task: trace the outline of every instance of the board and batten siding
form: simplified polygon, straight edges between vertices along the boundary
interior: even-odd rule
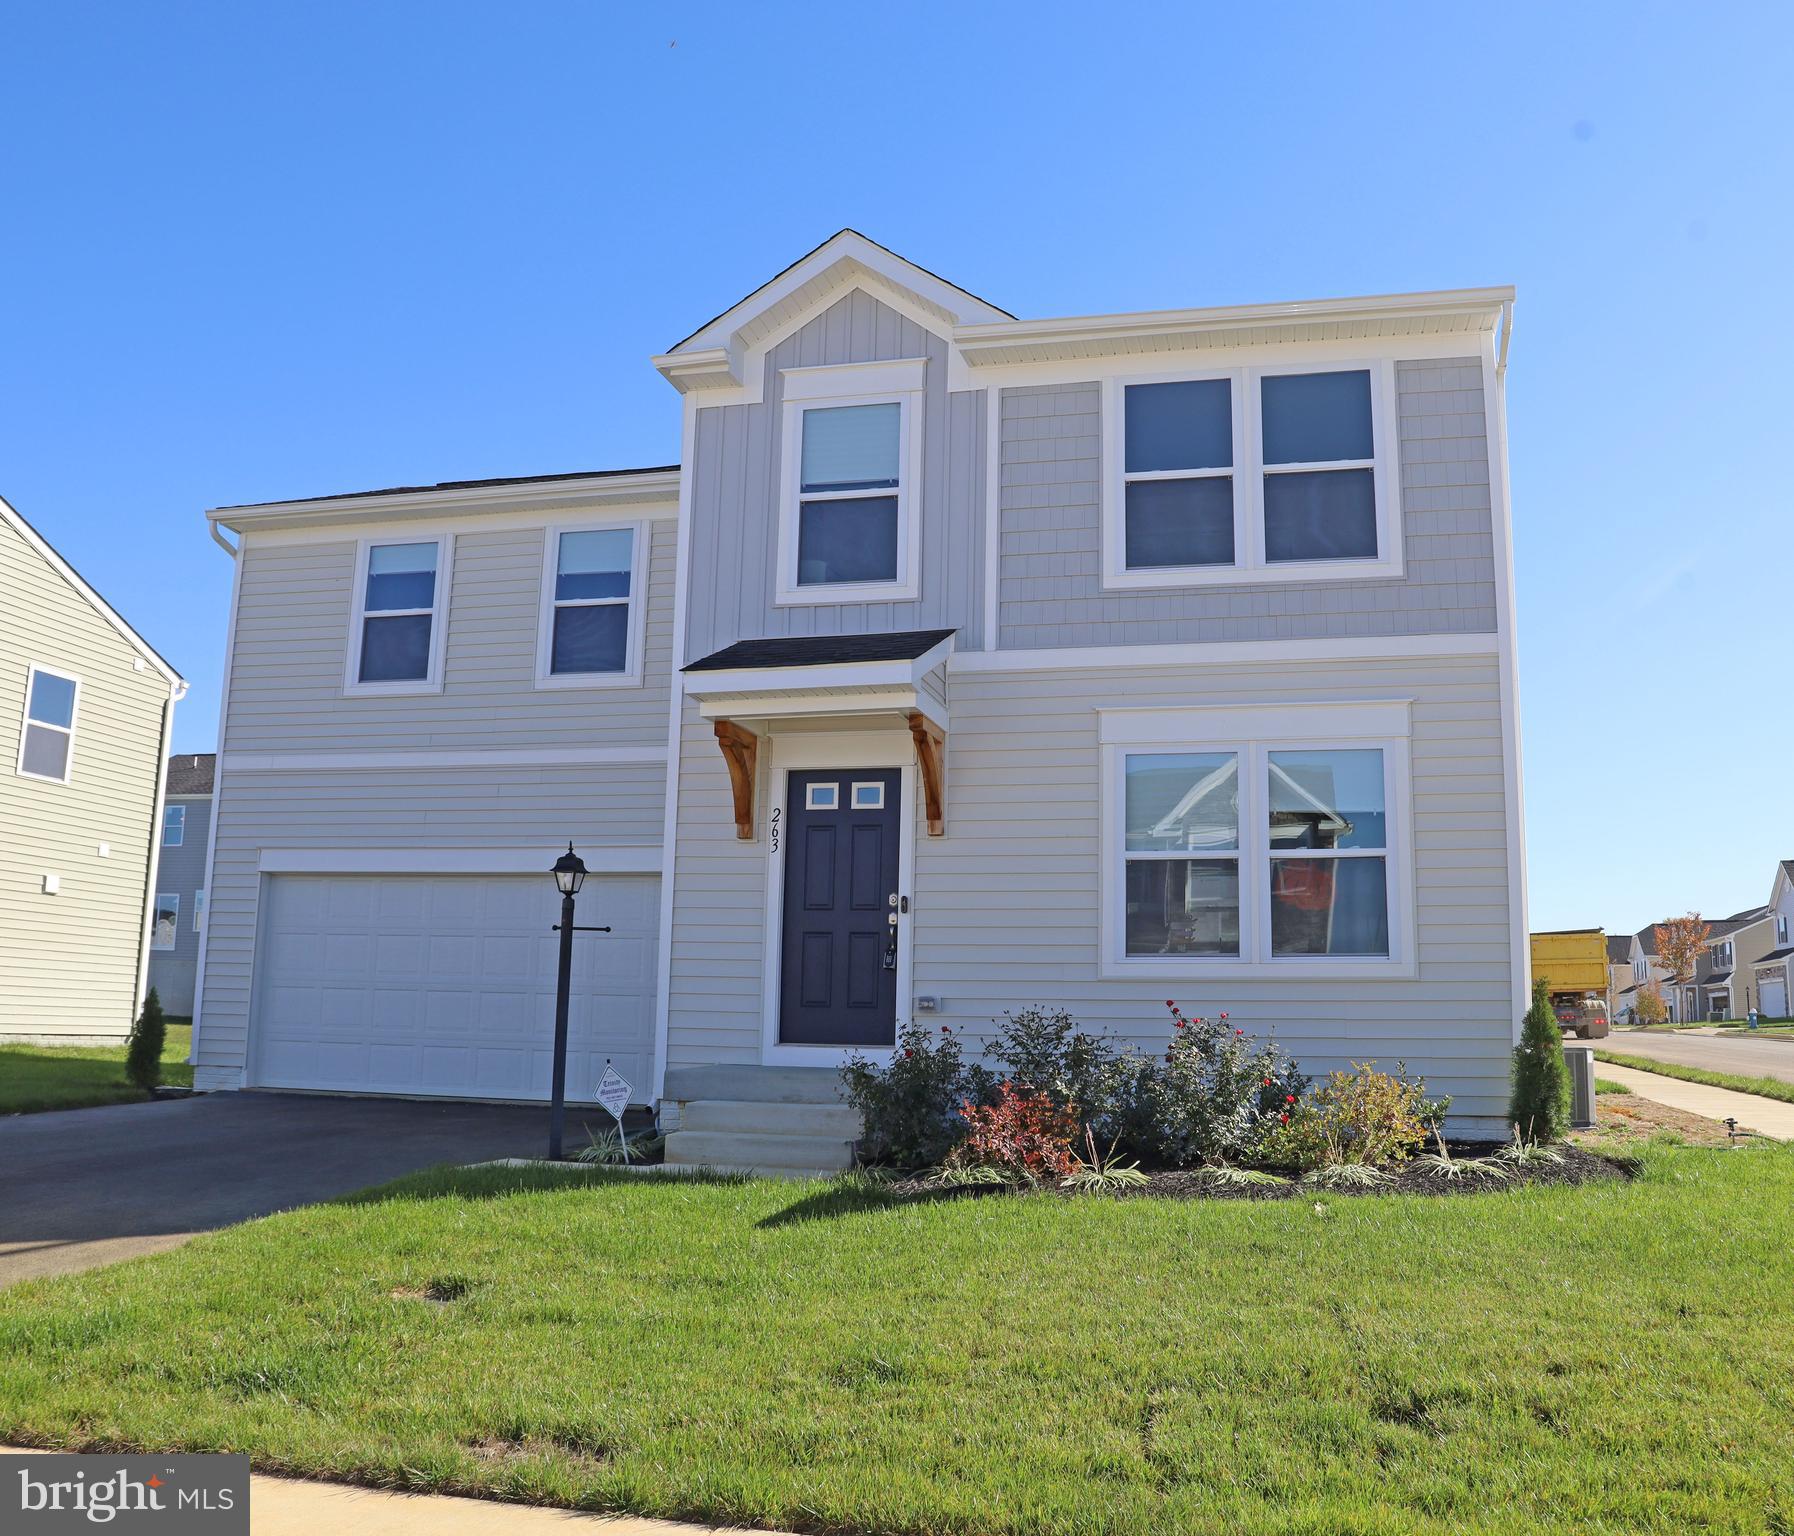
[[[357,541],[246,539],[220,781],[196,1080],[202,1089],[240,1086],[246,1070],[264,850],[486,850],[542,847],[544,871],[571,838],[588,857],[601,849],[658,849],[663,835],[675,548],[672,518],[649,520],[643,679],[640,687],[537,689],[535,673],[546,520],[456,533],[441,692],[356,699],[341,692]],[[641,753],[640,760],[531,766],[504,758],[542,750]],[[306,766],[306,753],[391,752],[390,761],[371,767]],[[491,755],[484,767],[407,763],[404,755],[463,751]],[[582,521],[576,509],[556,512],[555,524]],[[607,509],[590,520],[627,517]]]
[[[1254,1034],[1271,1032],[1313,1075],[1368,1059],[1390,1069],[1402,1060],[1436,1092],[1454,1094],[1454,1123],[1494,1131],[1504,1111],[1516,1008],[1511,967],[1498,665],[1494,655],[1400,660],[960,673],[952,678],[945,837],[915,839],[913,991],[940,999],[937,1021],[982,1044],[1005,1009],[1064,1006],[1084,1022],[1148,1049],[1161,1049],[1170,1032],[1165,997],[1202,1012],[1224,1009]],[[1305,980],[1297,976],[1205,983],[1100,976],[1101,813],[1099,709],[1342,699],[1413,699],[1411,743],[1417,978],[1379,981]],[[667,1054],[669,1066],[759,1061],[767,904],[763,768],[759,835],[752,844],[735,840],[727,778],[708,725],[687,708],[681,765]]]
[[[778,344],[767,356],[763,403],[697,408],[691,474],[687,659],[701,658],[740,639],[957,628],[961,648],[979,644],[985,559],[982,531],[986,422],[985,391],[948,391],[945,341],[862,291],[843,297]],[[907,602],[776,604],[783,369],[915,358],[927,358],[925,402],[918,425],[923,434],[919,597]]]
[[[174,948],[150,951],[148,979],[167,1013],[191,1015],[200,935],[194,923],[194,896],[204,889],[212,807],[212,796],[167,796],[166,805],[185,807],[185,820],[181,845],[161,847],[155,895],[175,895],[180,901]]]
[[[140,660],[134,647],[11,525],[0,520],[0,1040],[109,1044],[127,1037],[134,1015],[144,938],[155,799],[163,768],[163,730],[170,685],[166,677]],[[33,663],[80,680],[70,781],[60,785],[17,775],[28,676]],[[60,881],[57,895],[44,893],[46,874]]]
[[[1468,358],[1396,363],[1401,522],[1406,569],[1402,578],[1107,591],[1101,585],[1102,388],[1095,382],[1002,389],[998,644],[1013,648],[1388,636],[1453,632],[1492,633],[1496,630],[1495,560],[1487,427],[1480,361]]]

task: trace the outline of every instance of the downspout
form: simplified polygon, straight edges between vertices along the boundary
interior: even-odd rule
[[[198,1068],[210,929],[212,921],[216,855],[224,773],[224,737],[229,697],[241,578],[241,536],[235,546],[222,536],[217,520],[208,514],[208,531],[213,541],[232,559],[233,567],[224,662],[221,683],[213,784],[205,865],[206,919],[202,928],[195,968],[193,1011],[188,1062]]]

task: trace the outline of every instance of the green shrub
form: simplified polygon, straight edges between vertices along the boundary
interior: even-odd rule
[[[856,1055],[840,1069],[847,1099],[861,1114],[864,1129],[858,1146],[862,1162],[908,1168],[938,1166],[965,1134],[962,1105],[983,1103],[992,1092],[992,1076],[979,1065],[965,1063],[959,1040],[949,1027],[942,1025],[937,1033],[913,1022],[900,1028],[891,1061],[882,1067]]]
[[[153,987],[147,992],[141,1014],[134,1024],[128,1040],[125,1067],[127,1077],[146,1092],[153,1090],[160,1082],[162,1054],[165,1042],[166,1022],[157,991]]]
[[[1306,1170],[1340,1167],[1379,1168],[1403,1164],[1423,1145],[1434,1101],[1426,1099],[1424,1083],[1408,1078],[1404,1065],[1392,1076],[1364,1063],[1354,1063],[1350,1071],[1334,1071],[1309,1099],[1280,1114],[1257,1150],[1264,1161]]]
[[[1560,1142],[1570,1128],[1571,1082],[1562,1047],[1562,1037],[1543,978],[1533,984],[1532,1003],[1524,1018],[1519,1044],[1514,1048],[1509,1119],[1525,1140],[1538,1143]]]
[[[1015,1013],[1006,1012],[985,1054],[1002,1068],[1005,1077],[1023,1089],[1047,1095],[1056,1105],[1072,1107],[1099,1139],[1112,1140],[1121,1132],[1120,1121],[1128,1094],[1128,1080],[1140,1063],[1125,1052],[1117,1051],[1109,1036],[1085,1031],[1068,1011],[1035,1005]]]

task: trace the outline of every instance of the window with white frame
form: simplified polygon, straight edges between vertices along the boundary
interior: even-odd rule
[[[192,927],[196,934],[203,931],[203,924],[206,901],[206,892],[203,888],[194,893],[193,902]]]
[[[1776,914],[1776,942],[1778,946],[1788,944],[1789,926],[1789,917],[1785,914]]]
[[[176,946],[179,921],[180,897],[175,894],[159,893],[156,897],[151,933],[151,949],[161,951],[173,950]]]
[[[920,360],[787,370],[784,375],[784,417],[778,601],[788,603],[858,600],[905,600],[916,596],[917,513],[920,491],[920,406],[926,362]]]
[[[69,781],[80,687],[78,679],[34,666],[28,672],[24,713],[16,772],[22,776],[60,783]]]
[[[1406,705],[1364,706],[1103,711],[1106,792],[1104,966],[1109,974],[1227,975],[1308,968],[1339,974],[1405,974],[1411,962],[1405,823],[1407,768]],[[1306,727],[1330,725],[1339,731],[1333,741]]]
[[[351,692],[414,691],[440,685],[443,603],[446,587],[447,539],[364,543],[358,564],[347,686]]]
[[[1105,504],[1104,585],[1112,587],[1165,587],[1228,580],[1269,580],[1400,574],[1402,558],[1394,508],[1392,364],[1379,362],[1304,368],[1248,369],[1110,382],[1106,398],[1110,468]]]
[[[1714,970],[1729,970],[1733,964],[1733,943],[1729,940],[1712,945],[1712,966]]]
[[[177,847],[183,845],[186,807],[180,804],[170,804],[164,806],[162,837],[162,846],[167,847]]]
[[[629,523],[549,529],[547,533],[538,660],[538,682],[545,685],[600,686],[639,683],[641,675],[642,599],[642,564],[647,538],[644,524]]]

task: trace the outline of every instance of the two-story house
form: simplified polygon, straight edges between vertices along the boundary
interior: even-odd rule
[[[1705,952],[1695,978],[1700,1012],[1687,1015],[1715,1021],[1746,1018],[1751,1007],[1757,1005],[1756,965],[1775,948],[1776,923],[1770,909],[1756,906],[1712,923]]]
[[[1794,860],[1783,860],[1778,863],[1767,910],[1770,926],[1771,948],[1753,963],[1752,969],[1756,991],[1756,1005],[1761,1015],[1771,1019],[1787,1018],[1790,1013],[1790,962],[1794,960],[1794,939],[1789,935],[1794,923]]]
[[[0,501],[0,1041],[61,1045],[112,1045],[127,1038],[144,990],[160,845],[162,763],[184,681],[18,512]]]
[[[570,839],[591,868],[580,919],[614,928],[578,945],[570,1084],[587,1098],[607,1058],[676,1126],[674,1160],[815,1166],[778,1104],[831,1096],[846,1056],[889,1054],[901,1021],[947,1026],[976,1043],[1005,1009],[1051,1003],[1150,1049],[1168,1036],[1167,997],[1275,1037],[1310,1069],[1400,1059],[1453,1099],[1457,1126],[1500,1133],[1527,964],[1503,382],[1511,289],[1022,321],[849,230],[829,240],[654,360],[682,399],[682,467],[419,488],[213,511],[237,558],[196,1060],[199,1084],[537,1098],[547,1091],[555,895],[546,868]]]
[[[1631,973],[1631,982],[1619,995],[1620,1013],[1613,1016],[1617,1023],[1623,1015],[1628,1021],[1635,1017],[1641,997],[1646,991],[1655,989],[1673,1018],[1681,1005],[1668,968],[1658,959],[1656,929],[1654,923],[1632,935],[1629,948]]]
[[[1632,954],[1633,936],[1628,934],[1613,934],[1606,937],[1608,983],[1606,993],[1609,1021],[1619,1021],[1629,1000],[1627,996],[1634,984]]]
[[[149,980],[167,1013],[178,1017],[192,1014],[199,944],[204,925],[205,886],[216,754],[181,754],[168,760],[161,826],[161,853],[150,942]]]

